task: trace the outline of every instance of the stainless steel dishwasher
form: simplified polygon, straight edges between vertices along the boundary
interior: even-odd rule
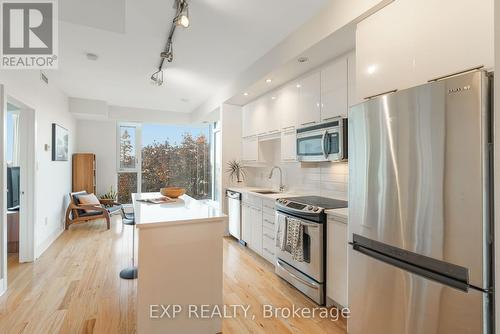
[[[226,191],[226,196],[228,199],[228,204],[229,226],[229,233],[233,236],[240,241],[241,239],[241,193],[236,192],[229,190]]]

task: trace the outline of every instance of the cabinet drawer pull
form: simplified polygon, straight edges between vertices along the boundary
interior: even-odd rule
[[[311,124],[315,124],[317,122],[313,121],[310,121],[312,122],[301,123],[302,126]]]
[[[266,233],[265,233],[262,235],[270,239],[274,240],[274,237]]]
[[[367,100],[377,97],[387,94],[393,93],[397,92],[398,89],[395,89],[388,91],[377,94],[363,98],[366,100]]]
[[[340,116],[334,116],[332,117],[324,118],[323,121],[326,121],[338,118],[342,117]]]
[[[267,219],[264,219],[264,221],[272,225],[276,224],[275,223],[274,221],[271,221]]]
[[[291,130],[295,128],[295,126],[287,126],[289,127],[284,127],[283,130]]]
[[[264,246],[263,250],[264,250],[271,255],[274,256],[274,252],[272,252],[266,248]]]
[[[484,65],[479,65],[477,66],[453,73],[445,75],[428,80],[428,82],[433,82],[442,80],[447,78],[453,76],[466,73],[472,71],[480,69],[484,67]]]

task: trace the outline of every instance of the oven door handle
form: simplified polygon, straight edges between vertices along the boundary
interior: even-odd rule
[[[314,228],[318,228],[320,224],[316,223],[309,223],[297,218],[293,218],[295,219],[299,221],[300,221],[301,225]],[[291,211],[295,211],[298,213],[302,213],[303,215],[303,211],[294,209],[292,208],[286,207],[286,209]],[[282,214],[281,212],[276,214],[285,217],[286,220],[287,216],[288,215]]]
[[[284,266],[282,261],[278,259],[277,259],[276,263],[279,268],[284,270],[285,271],[292,277],[302,283],[314,289],[319,289],[319,286],[300,277],[289,270]]]

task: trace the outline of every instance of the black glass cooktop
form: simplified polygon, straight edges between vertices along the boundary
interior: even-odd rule
[[[331,209],[344,208],[348,207],[348,201],[339,200],[318,196],[302,196],[300,197],[289,197],[284,199],[298,203],[309,205],[316,206],[326,209]]]

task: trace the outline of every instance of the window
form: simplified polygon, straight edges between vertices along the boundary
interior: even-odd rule
[[[136,169],[137,162],[136,151],[136,126],[119,126],[120,146],[120,158],[119,162],[120,166],[119,169],[122,170]]]
[[[143,128],[142,153],[142,179],[141,192],[156,192],[162,187],[174,186],[185,188],[187,194],[196,199],[210,199],[212,192],[212,182],[210,146],[210,127],[206,125],[200,126],[188,126],[145,124]]]
[[[146,124],[140,126],[136,124],[119,124],[118,129],[118,141],[119,145],[118,160],[118,199],[120,203],[131,203],[131,193],[138,192],[158,192],[161,187],[175,186],[185,188],[187,194],[197,199],[212,199],[212,193],[211,142],[212,137],[210,125],[198,126],[186,126]]]
[[[140,181],[140,150],[135,149],[140,146],[140,138],[141,128],[139,124],[129,123],[131,124],[119,124],[117,129],[118,145],[118,195],[118,203],[128,204],[132,202],[130,194],[141,191],[139,187]]]

